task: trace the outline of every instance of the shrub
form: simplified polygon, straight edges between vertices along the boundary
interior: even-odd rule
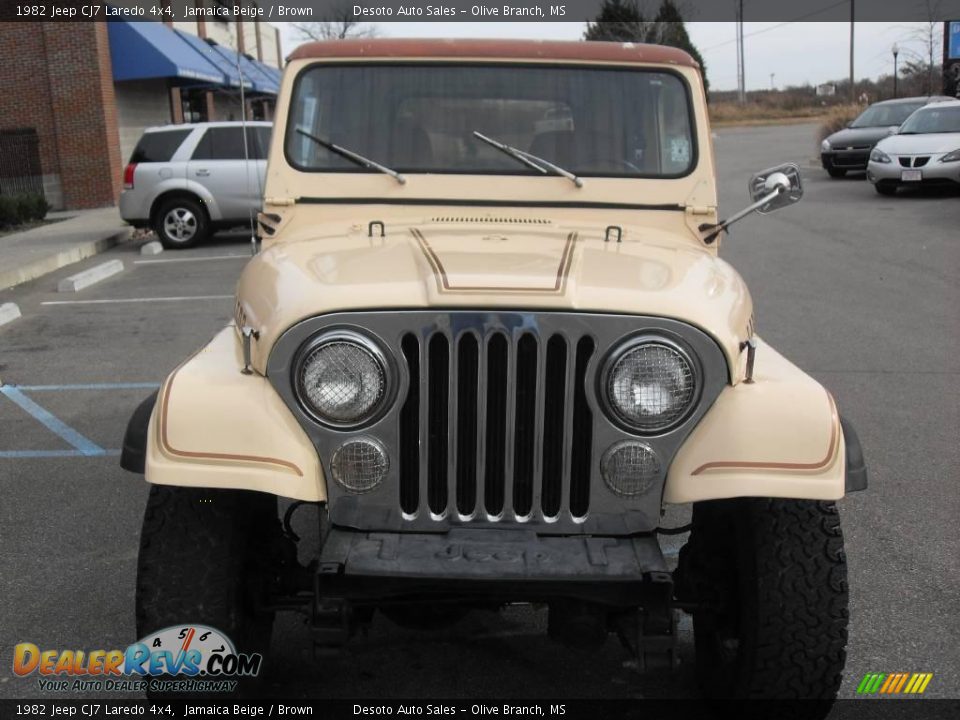
[[[44,219],[50,207],[44,196],[37,193],[27,193],[11,196],[0,196],[0,227],[9,227]]]
[[[30,216],[32,220],[40,221],[44,219],[51,207],[42,194],[34,193],[27,196],[29,198]]]
[[[5,228],[19,223],[18,209],[18,205],[15,198],[0,195],[0,228]]]
[[[824,120],[819,129],[818,138],[818,145],[828,136],[844,128],[862,112],[862,108],[855,105],[845,105],[832,108]]]

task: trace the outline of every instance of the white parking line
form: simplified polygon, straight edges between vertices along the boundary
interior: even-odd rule
[[[224,260],[243,259],[248,259],[252,256],[241,254],[233,254],[229,255],[191,257],[181,258],[158,259],[148,260],[136,260],[133,264],[152,264],[175,263]]]
[[[107,304],[137,303],[158,302],[189,301],[215,300],[232,299],[234,295],[212,295],[210,296],[187,296],[165,297],[141,298],[106,299],[88,300],[46,301],[39,303],[42,305],[64,305]]]

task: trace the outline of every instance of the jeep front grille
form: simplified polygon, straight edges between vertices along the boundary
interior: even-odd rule
[[[584,517],[589,509],[593,420],[584,389],[587,364],[596,347],[588,335],[574,340],[558,332],[543,339],[531,332],[510,335],[500,330],[482,336],[472,329],[455,336],[448,330],[438,330],[422,338],[407,332],[400,343],[410,382],[399,416],[399,483],[401,508],[406,516],[425,515],[438,519],[519,521],[531,518]]]
[[[335,481],[325,483],[331,525],[373,532],[446,532],[459,525],[480,528],[496,524],[522,524],[536,534],[618,536],[652,531],[659,524],[663,483],[675,452],[726,385],[730,374],[721,347],[701,330],[669,318],[576,312],[518,311],[490,309],[403,309],[392,311],[350,312],[325,314],[294,324],[275,344],[268,361],[267,376],[314,444],[326,478],[334,478],[333,459],[345,443],[373,440],[387,451],[390,465],[380,485],[367,492],[354,492]],[[615,444],[638,438],[611,420],[602,409],[598,376],[614,349],[631,338],[652,333],[682,344],[697,367],[703,386],[694,410],[678,426],[642,440],[655,451],[661,472],[645,491],[630,496],[611,492],[601,473],[601,458]],[[369,338],[384,350],[390,378],[390,407],[380,416],[356,428],[331,427],[318,422],[302,405],[295,388],[297,359],[322,332],[345,328]]]

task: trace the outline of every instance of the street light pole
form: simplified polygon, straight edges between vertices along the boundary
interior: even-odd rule
[[[893,79],[894,87],[894,98],[898,98],[898,67],[897,60],[898,62],[899,46],[895,43],[892,48],[892,52],[894,60],[894,75]]]
[[[854,0],[850,0],[850,100],[851,104],[855,104],[856,100],[854,72],[854,31],[855,27],[854,20],[855,15],[854,12],[855,4]]]

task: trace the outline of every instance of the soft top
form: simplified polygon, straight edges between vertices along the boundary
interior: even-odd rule
[[[632,43],[581,41],[467,39],[352,39],[311,42],[301,45],[289,56],[288,60],[319,58],[476,58],[530,60],[557,60],[667,64],[678,66],[699,67],[690,55],[682,50],[667,46]]]

